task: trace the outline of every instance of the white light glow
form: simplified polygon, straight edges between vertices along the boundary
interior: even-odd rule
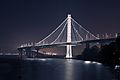
[[[85,61],[86,64],[90,64],[92,62],[90,61]]]
[[[96,63],[99,65],[101,65],[101,63]]]
[[[116,65],[115,68],[116,69],[120,68],[120,65]]]
[[[98,62],[93,62],[95,61],[91,62],[94,63],[94,64]]]
[[[39,59],[42,61],[46,61],[46,59]]]

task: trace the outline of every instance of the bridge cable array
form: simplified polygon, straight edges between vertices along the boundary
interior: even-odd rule
[[[66,18],[54,31],[45,38],[37,43],[38,46],[41,45],[56,44],[62,43],[66,43],[67,41],[67,24],[68,26],[67,21],[68,18]],[[72,25],[71,30],[71,42],[77,42],[89,40],[92,40],[99,39],[87,30],[84,28],[79,24],[72,18],[71,19],[71,27]]]

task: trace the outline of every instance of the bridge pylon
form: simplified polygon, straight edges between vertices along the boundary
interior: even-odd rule
[[[72,36],[71,29],[71,25],[72,27],[71,20],[72,19],[70,14],[68,14],[67,21],[67,41],[68,43],[71,42],[72,37],[71,34]],[[66,58],[72,58],[72,45],[67,45],[66,50]]]

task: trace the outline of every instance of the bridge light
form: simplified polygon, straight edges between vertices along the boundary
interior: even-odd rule
[[[117,32],[116,34],[115,32],[115,38],[119,37],[118,36]]]
[[[21,48],[25,46],[21,45],[20,48],[21,46]]]
[[[97,35],[97,39],[100,39],[100,35],[98,33]]]

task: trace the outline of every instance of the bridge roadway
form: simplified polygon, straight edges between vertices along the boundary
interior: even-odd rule
[[[32,48],[39,49],[49,47],[55,47],[60,46],[73,45],[77,46],[78,45],[84,44],[97,43],[103,44],[113,42],[117,39],[115,38],[111,38],[107,39],[101,39],[91,40],[81,41],[69,42],[65,42],[52,44],[47,44],[41,45],[43,44],[39,45],[34,45],[30,46],[20,47],[17,49],[21,49]]]

